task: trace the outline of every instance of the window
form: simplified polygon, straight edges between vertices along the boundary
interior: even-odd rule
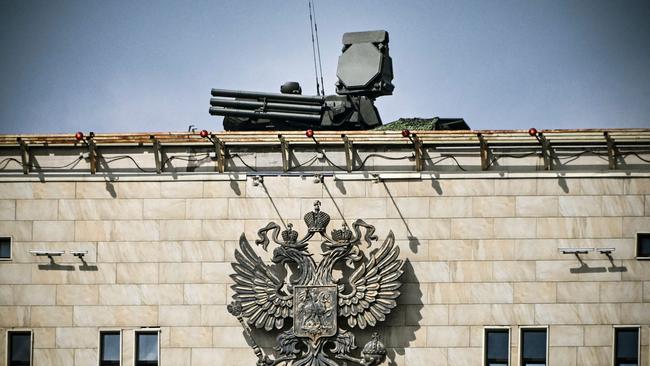
[[[639,327],[616,327],[614,334],[614,366],[639,366]]]
[[[637,233],[636,258],[650,259],[650,233]]]
[[[509,332],[510,332],[509,328],[486,328],[484,335],[484,366],[509,366]]]
[[[32,346],[32,338],[31,331],[11,331],[7,333],[8,339],[7,366],[31,366]]]
[[[158,366],[159,354],[159,330],[150,330],[142,331],[140,330],[135,332],[136,338],[136,351],[135,366]]]
[[[520,341],[520,366],[545,366],[547,361],[547,328],[521,328]]]
[[[11,245],[11,237],[0,237],[0,260],[11,260],[12,256]]]
[[[100,336],[99,366],[119,366],[121,357],[121,337],[119,331],[100,331]]]

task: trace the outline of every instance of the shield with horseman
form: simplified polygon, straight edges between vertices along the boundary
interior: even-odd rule
[[[299,337],[306,337],[310,338],[314,341],[321,337],[327,337],[335,335],[337,331],[337,286],[296,286],[294,289],[294,324],[293,326],[295,335]]]

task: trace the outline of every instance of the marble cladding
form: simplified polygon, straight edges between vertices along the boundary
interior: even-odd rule
[[[650,262],[635,259],[635,234],[640,231],[650,231],[650,178],[602,178],[448,179],[416,181],[335,181],[326,176],[324,184],[314,184],[310,178],[297,177],[264,177],[264,188],[247,181],[214,181],[34,182],[0,182],[0,235],[13,237],[13,253],[11,261],[0,261],[0,344],[6,345],[6,330],[31,329],[34,335],[34,365],[97,365],[98,331],[109,329],[123,330],[123,364],[133,364],[134,330],[146,326],[160,329],[161,365],[251,365],[256,361],[236,319],[225,311],[231,295],[230,262],[241,234],[253,241],[257,230],[270,221],[292,222],[303,231],[302,217],[317,199],[322,202],[322,209],[331,215],[330,229],[360,218],[375,226],[381,238],[392,230],[406,262],[400,303],[381,329],[393,365],[481,365],[484,326],[510,326],[512,365],[518,365],[518,330],[524,326],[547,326],[549,334],[549,365],[610,365],[614,325],[639,325],[641,330],[642,365],[650,363]],[[561,247],[616,248],[611,258],[593,251],[578,258],[558,252]],[[69,252],[50,263],[48,259],[29,255],[31,249],[62,250]],[[275,345],[273,337],[256,330],[254,337],[267,352]],[[84,261],[70,255],[71,250],[86,250]],[[255,247],[259,255],[268,260],[268,253]],[[0,359],[6,359],[5,346],[0,348]],[[358,343],[368,335],[361,331]]]

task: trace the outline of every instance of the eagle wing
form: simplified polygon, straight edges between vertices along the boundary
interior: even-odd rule
[[[275,328],[280,329],[284,326],[284,319],[292,316],[293,296],[282,291],[285,282],[274,274],[269,266],[265,265],[263,261],[253,250],[243,234],[240,239],[240,250],[235,251],[236,262],[231,263],[235,273],[230,275],[235,283],[232,288],[235,292],[234,298],[242,304],[242,314],[250,325],[268,330]]]
[[[402,283],[398,281],[403,272],[403,261],[399,259],[399,248],[394,243],[394,237],[392,230],[379,250],[371,255],[367,263],[363,263],[350,275],[350,292],[346,294],[342,293],[343,286],[339,285],[339,294],[338,301],[340,314],[346,318],[350,327],[358,326],[361,330],[368,326],[373,326],[378,322],[384,321],[387,315],[397,305],[396,298],[401,294],[398,290]]]

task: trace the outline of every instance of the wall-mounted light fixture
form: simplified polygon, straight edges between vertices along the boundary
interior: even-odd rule
[[[616,250],[615,248],[607,247],[603,248],[597,248],[595,249],[598,253],[608,255],[608,256],[615,252]]]
[[[559,251],[563,254],[572,254],[574,255],[587,254],[594,251],[594,248],[559,248]]]
[[[47,256],[52,264],[54,264],[54,257],[58,257],[64,254],[66,252],[64,251],[44,250],[31,250],[28,252],[34,256]]]
[[[252,178],[252,185],[255,186],[259,186],[259,185],[264,183],[264,179],[263,176],[257,175]]]
[[[74,256],[79,258],[83,260],[83,257],[88,254],[88,251],[86,250],[80,250],[76,251],[71,251],[71,254]]]

